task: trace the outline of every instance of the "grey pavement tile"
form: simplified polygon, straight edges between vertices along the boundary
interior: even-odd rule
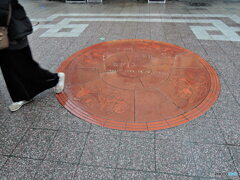
[[[219,176],[215,174],[217,173],[221,173],[236,172],[235,166],[227,147],[222,145],[199,144],[197,142],[197,144],[193,144],[193,155],[195,160],[196,166],[196,172],[195,172],[197,176],[213,177],[217,177]],[[225,176],[224,174],[223,177]]]
[[[110,28],[109,34],[114,35],[119,35],[120,34],[121,36],[124,30],[125,24],[125,22],[114,22],[112,25],[111,30]]]
[[[234,162],[236,167],[237,171],[240,172],[240,146],[229,146],[230,151]]]
[[[130,169],[139,170],[150,171],[154,171],[155,169],[155,158],[154,143],[154,139],[135,138],[131,137],[122,137],[121,142],[121,144],[119,150],[119,157],[117,167],[119,168]]]
[[[108,35],[110,28],[111,30],[112,24],[111,22],[102,22],[99,28],[98,27],[98,31],[96,33],[100,36],[104,36]]]
[[[218,99],[213,106],[213,109],[215,113],[217,118],[222,119],[235,119],[235,120],[239,119],[240,111],[240,107],[239,105],[234,98],[231,93],[228,89],[225,84],[222,83],[221,86],[221,90],[220,95]]]
[[[37,113],[36,112],[32,112],[31,109],[32,103],[28,103],[30,104],[25,105],[18,111],[11,113],[8,117],[5,122],[8,126],[25,127],[29,127],[35,122],[33,121],[38,121],[39,117]]]
[[[196,123],[197,119],[196,119],[194,120],[193,120],[187,123],[176,127],[160,130],[159,130],[155,132],[156,134],[156,139],[161,139],[165,140],[163,139],[175,140],[186,141],[190,141],[189,136],[189,126]]]
[[[226,42],[222,43],[218,41],[217,43],[224,51],[227,55],[239,56],[240,55],[239,48],[235,46],[232,42]]]
[[[8,111],[6,107],[4,107],[4,105],[0,103],[0,123],[2,123],[7,120],[9,115]],[[0,97],[1,99],[1,95]]]
[[[225,142],[223,134],[218,122],[218,120],[214,119],[202,118],[198,118],[196,123],[189,126],[189,133],[190,141],[193,142],[197,142],[208,143],[213,144],[211,143],[220,144],[225,144]]]
[[[72,163],[78,163],[83,150],[87,135],[86,133],[75,132],[71,132],[59,131],[57,134],[57,135],[50,147],[48,153],[46,157],[47,160],[58,161],[60,161]]]
[[[52,130],[36,129],[30,129],[21,141],[16,148],[13,153],[13,155],[20,157],[25,157],[37,159],[42,159],[44,158],[51,143],[53,139],[56,132]]]
[[[195,175],[196,171],[195,163],[194,159],[193,154],[192,144],[190,142],[175,140],[171,140],[165,139],[167,140],[156,140],[156,168],[158,172],[172,173],[176,174],[189,175]]]
[[[37,180],[44,179],[58,180],[61,179],[68,180],[72,179],[75,173],[77,165],[74,165],[60,162],[56,162],[44,161],[41,165],[39,169],[38,170],[37,174],[35,175],[34,179],[39,179]]]
[[[90,130],[91,124],[75,116],[70,113],[67,113],[65,117],[63,118],[61,118],[61,125],[60,130],[73,131],[85,132],[89,132]]]
[[[217,66],[217,67],[222,76],[226,81],[226,83],[229,85],[227,86],[234,85],[240,87],[239,82],[240,84],[240,76],[239,71],[232,62],[228,59],[228,61],[219,61],[214,64]]]
[[[2,167],[6,161],[7,161],[8,157],[0,155],[0,171]]]
[[[6,180],[15,179],[34,179],[34,175],[39,166],[41,162],[40,160],[25,159],[17,158],[12,158],[14,157],[10,158],[9,159],[0,172],[0,179]]]
[[[204,118],[215,119],[216,117],[216,116],[214,112],[212,106],[208,111],[201,115],[199,118]]]
[[[122,170],[118,169],[117,171],[116,169],[115,178],[117,180],[121,180],[119,179],[124,180],[157,180],[155,176],[156,176],[156,174],[152,172],[137,171],[127,170]]]
[[[36,95],[35,99],[32,104],[33,104],[31,111],[34,112],[49,114],[47,113],[54,111],[58,111],[62,109],[63,109],[62,105],[60,105],[60,104],[55,96],[55,94],[53,94],[53,90],[51,89],[50,89],[43,92],[37,96]]]
[[[115,170],[110,168],[97,167],[93,166],[85,166],[79,165],[76,174],[74,178],[74,180],[106,180],[114,180],[114,174]]]
[[[122,131],[122,136],[130,137],[141,138],[148,138],[153,139],[155,137],[154,132],[155,131],[145,131],[141,132],[135,131]]]
[[[118,150],[119,149],[120,137],[118,136],[109,135],[97,134],[90,134],[89,136],[81,158],[80,164],[88,165],[92,165],[108,167],[115,168],[117,164]]]
[[[201,178],[197,178],[185,176],[174,175],[168,174],[159,173],[161,174],[157,174],[156,176],[156,180],[197,180]]]
[[[46,115],[40,119],[41,120],[35,122],[32,126],[34,128],[43,128],[57,130],[60,128],[61,124],[62,121],[65,120],[66,115],[67,111],[60,106],[54,107],[56,106],[46,107],[46,106],[41,108],[46,109],[46,110],[44,114]]]
[[[240,145],[240,130],[239,132],[240,126],[239,119],[232,119],[228,118],[230,119],[218,119],[218,122],[223,132],[225,139],[228,144],[236,145]]]
[[[239,106],[240,104],[240,90],[239,92],[240,86],[238,85],[228,85],[228,87],[229,87],[231,92],[232,92],[233,97],[234,97],[238,104]]]
[[[0,123],[0,154],[10,155],[17,145],[21,140],[21,139],[24,135],[27,129],[28,128],[18,127],[11,127],[4,125],[6,124]]]
[[[90,133],[98,134],[111,135],[121,135],[122,131],[109,128],[103,127],[98,125],[92,124],[91,127]]]

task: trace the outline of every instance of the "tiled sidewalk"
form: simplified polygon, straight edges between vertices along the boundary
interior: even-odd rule
[[[210,6],[198,7],[190,6],[186,3],[170,1],[166,4],[152,5],[125,0],[121,2],[108,0],[106,3],[98,5],[93,4],[84,5],[65,4],[57,1],[19,0],[25,7],[35,26],[35,31],[29,38],[35,59],[44,67],[53,71],[68,57],[73,53],[88,46],[104,41],[119,39],[148,39],[169,42],[194,51],[206,59],[217,70],[221,83],[221,91],[219,99],[209,111],[200,117],[186,124],[170,129],[146,132],[131,132],[108,129],[87,123],[72,115],[58,103],[51,90],[47,91],[36,97],[34,102],[27,105],[15,113],[10,113],[6,107],[11,101],[6,89],[2,75],[0,77],[0,179],[97,179],[144,179],[148,180],[171,179],[181,180],[200,179],[239,179],[235,176],[229,176],[240,172],[240,59],[240,3],[224,3],[220,1],[214,2]]]

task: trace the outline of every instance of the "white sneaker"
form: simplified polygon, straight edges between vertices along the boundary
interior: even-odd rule
[[[57,84],[54,88],[55,93],[61,93],[64,89],[65,78],[65,74],[63,73],[58,73],[59,80]]]
[[[9,107],[10,111],[14,112],[18,110],[24,105],[32,101],[33,100],[27,101],[24,100],[24,101],[15,102],[10,105]]]

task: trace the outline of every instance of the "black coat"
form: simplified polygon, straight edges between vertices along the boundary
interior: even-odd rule
[[[12,14],[10,24],[8,30],[10,41],[12,41],[17,40],[22,38],[26,38],[26,36],[32,33],[33,29],[32,30],[32,25],[29,19],[26,14],[25,10],[24,9],[18,2],[18,0],[0,0],[0,24],[1,26],[5,26],[6,24],[6,15],[8,11],[9,3],[11,3],[12,9]]]

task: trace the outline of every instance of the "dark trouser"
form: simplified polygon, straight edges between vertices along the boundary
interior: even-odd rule
[[[58,82],[59,78],[57,73],[51,73],[48,71],[41,68],[33,59],[29,45],[25,48],[18,50],[12,50],[8,49],[0,50],[0,65],[8,90],[13,101],[14,102],[25,100],[31,100],[35,96],[45,90],[54,87]]]

